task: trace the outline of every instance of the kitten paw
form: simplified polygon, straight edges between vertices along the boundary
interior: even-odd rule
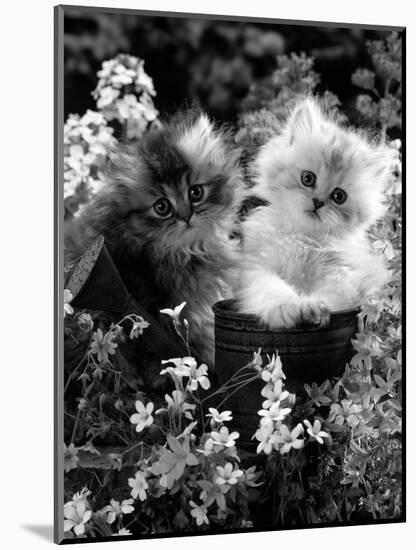
[[[287,302],[281,303],[274,308],[269,310],[266,314],[263,315],[263,321],[267,324],[270,329],[274,330],[284,328],[292,328],[297,325],[301,318],[301,313],[300,304],[296,301]]]
[[[325,302],[317,299],[308,297],[303,299],[302,300],[300,308],[300,320],[303,322],[320,326],[322,327],[327,325],[329,321],[330,312]]]

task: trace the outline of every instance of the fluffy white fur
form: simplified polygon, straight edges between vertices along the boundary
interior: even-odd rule
[[[322,111],[316,100],[309,98],[296,105],[281,134],[269,141],[260,151],[255,163],[256,184],[252,192],[271,203],[255,210],[243,224],[244,251],[240,284],[237,293],[241,311],[258,315],[270,328],[290,328],[302,321],[324,324],[328,318],[329,313],[357,306],[366,298],[387,282],[387,271],[381,257],[374,253],[367,236],[367,229],[384,214],[383,191],[390,165],[390,158],[387,148],[382,144],[373,142],[353,129],[342,128]],[[336,188],[348,193],[344,204],[336,204],[331,195]],[[302,175],[306,170],[316,176],[315,186],[305,186],[302,182]],[[312,199],[321,201],[318,210]]]

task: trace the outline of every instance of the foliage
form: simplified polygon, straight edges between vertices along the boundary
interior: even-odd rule
[[[384,131],[395,129],[401,130],[402,66],[402,44],[397,33],[392,33],[385,42],[379,40],[367,43],[374,70],[364,69],[357,69],[352,76],[352,81],[354,85],[367,91],[369,93],[357,95],[356,108],[366,120],[379,127]]]
[[[132,400],[128,391],[121,391],[121,382],[132,385],[132,380],[126,380],[117,361],[118,345],[126,337],[126,322],[129,328],[129,340],[139,338],[148,325],[141,317],[131,314],[112,326],[104,333],[100,327],[93,331],[94,323],[89,313],[77,313],[69,309],[71,297],[67,290],[67,315],[72,316],[70,338],[88,337],[87,351],[78,364],[69,374],[66,383],[66,391],[75,379],[82,384],[74,419],[70,407],[66,407],[69,444],[64,446],[66,473],[80,468],[80,453],[101,454],[94,444],[95,440],[102,437],[111,430],[125,442],[125,450],[121,453],[108,455],[110,472],[119,472],[123,467],[135,465],[125,487],[121,487],[121,500],[112,499],[105,506],[98,505],[100,495],[94,495],[85,487],[65,502],[65,532],[69,537],[104,536],[127,534],[124,516],[128,514],[128,525],[137,533],[168,532],[209,528],[210,524],[229,528],[249,525],[248,495],[257,485],[258,474],[254,466],[246,468],[240,467],[240,459],[236,446],[239,432],[230,432],[225,423],[233,419],[230,411],[220,412],[210,406],[208,413],[204,413],[203,403],[207,400],[199,394],[210,388],[207,365],[198,365],[192,357],[176,358],[165,361],[161,374],[170,376],[175,388],[165,395],[162,405],[157,411],[148,396],[136,391]],[[188,323],[179,319],[183,304],[172,310],[164,310],[172,318],[176,331],[188,347]],[[241,381],[253,380],[258,376],[249,365],[217,392],[224,393]],[[113,395],[107,390],[114,387]],[[100,484],[102,489],[108,479]]]
[[[125,54],[120,54],[114,59],[103,62],[101,70],[97,74],[99,79],[96,87],[92,94],[96,101],[98,112],[89,110],[81,117],[77,115],[70,115],[64,126],[64,190],[65,212],[67,218],[76,214],[81,206],[89,201],[94,194],[101,188],[104,180],[105,156],[115,143],[114,130],[108,123],[116,122],[115,129],[119,131],[121,138],[131,140],[138,139],[152,126],[158,125],[158,113],[151,98],[156,95],[152,80],[144,70],[144,61]]]
[[[402,396],[401,229],[401,110],[400,37],[392,33],[386,41],[367,44],[374,68],[355,70],[351,81],[368,92],[357,97],[355,113],[391,136],[392,174],[386,194],[388,213],[368,234],[373,246],[386,257],[391,275],[390,283],[361,307],[360,330],[352,342],[356,352],[341,378],[306,386],[297,396],[285,389],[285,365],[280,362],[278,351],[263,364],[259,351],[222,389],[212,390],[206,365],[198,365],[192,357],[168,359],[160,368],[163,378],[171,382],[163,397],[144,389],[140,372],[126,360],[129,345],[138,345],[148,324],[138,315],[129,315],[114,325],[98,313],[73,310],[70,292],[65,292],[65,521],[66,537],[85,537],[240,528],[262,528],[400,518],[402,506],[401,400]],[[125,133],[126,138],[138,138],[155,120],[156,109],[146,102],[155,95],[151,81],[143,71],[143,63],[126,56],[105,64],[95,93],[100,112],[71,117],[66,124],[65,193],[73,213],[92,196],[102,177],[104,152],[117,139],[108,121],[126,124],[116,102],[132,94],[137,99],[136,109],[149,109],[140,121],[138,134]],[[277,69],[267,81],[252,88],[243,105],[237,139],[246,150],[248,159],[268,136],[278,131],[285,112],[295,98],[314,91],[320,82],[312,59],[300,53],[277,58]],[[258,430],[253,436],[257,442],[256,469],[238,448],[239,433],[228,428],[233,411],[221,411],[222,403],[209,408],[208,393],[220,398],[257,379],[264,380]],[[187,344],[188,322],[181,319],[182,304],[173,310],[162,310],[171,320],[178,336]],[[329,92],[325,94],[330,108],[338,112],[341,102]],[[86,458],[106,465],[102,470],[85,466]],[[84,352],[73,361],[72,349],[81,347]],[[141,104],[141,93],[148,98]]]

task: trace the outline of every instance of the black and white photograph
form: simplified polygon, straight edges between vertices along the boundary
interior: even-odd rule
[[[71,543],[286,530],[327,527],[405,522],[404,458],[402,433],[405,356],[402,352],[402,229],[402,162],[405,156],[405,27],[278,20],[262,18],[161,12],[58,5],[55,9],[55,205],[58,311],[55,321],[55,543]]]

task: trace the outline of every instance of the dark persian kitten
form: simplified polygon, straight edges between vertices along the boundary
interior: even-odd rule
[[[212,365],[214,344],[212,307],[215,302],[225,297],[230,284],[237,252],[234,241],[230,239],[242,199],[243,186],[239,165],[239,154],[224,131],[216,130],[206,115],[192,111],[174,118],[170,124],[163,129],[147,134],[139,144],[121,146],[109,155],[108,182],[79,217],[67,225],[65,233],[66,260],[71,261],[78,257],[99,234],[103,234],[110,253],[128,289],[137,300],[156,316],[161,308],[171,308],[185,302],[184,317],[190,322],[190,341],[203,360]]]

